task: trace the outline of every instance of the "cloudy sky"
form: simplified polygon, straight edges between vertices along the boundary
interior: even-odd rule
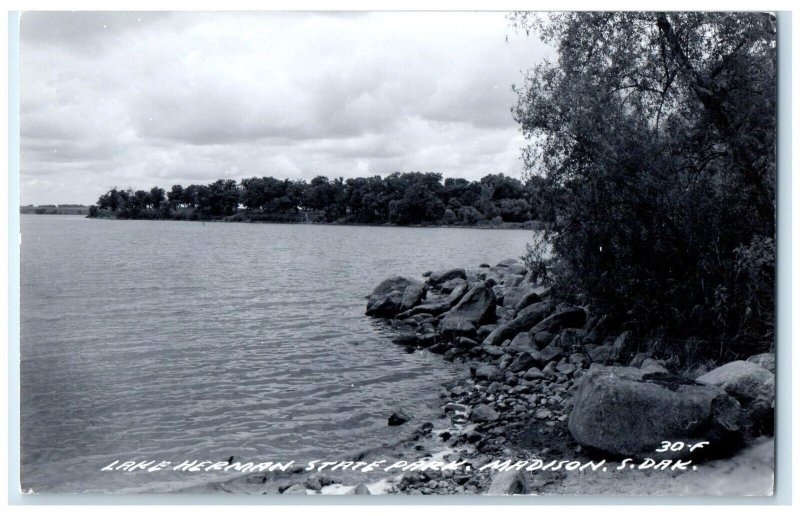
[[[522,83],[523,72],[550,53],[537,39],[514,33],[502,13],[132,13],[25,13],[22,18],[20,50],[21,110],[21,188],[23,204],[90,203],[112,186],[140,188],[266,175],[309,179],[319,174],[348,177],[407,171],[436,171],[448,176],[472,178],[500,172],[519,177],[522,169],[519,157],[523,141],[509,111],[516,99],[510,85]]]

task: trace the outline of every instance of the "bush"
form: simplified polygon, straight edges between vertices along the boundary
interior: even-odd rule
[[[441,223],[447,225],[451,225],[457,223],[458,219],[454,211],[450,209],[446,209],[443,216],[442,215]]]
[[[775,66],[775,18],[759,13],[574,13],[551,15],[546,21],[532,20],[525,12],[516,19],[521,26],[535,30],[558,49],[559,60],[534,68],[520,92],[515,117],[532,143],[523,158],[539,189],[533,208],[547,223],[544,241],[553,249],[554,261],[543,260],[541,250],[533,246],[525,259],[538,275],[552,279],[554,296],[575,302],[587,302],[611,320],[644,334],[663,332],[671,339],[695,339],[706,344],[709,355],[734,357],[771,348],[774,336]]]
[[[459,209],[458,214],[459,219],[465,224],[470,225],[475,224],[486,219],[481,212],[471,206],[467,206]]]

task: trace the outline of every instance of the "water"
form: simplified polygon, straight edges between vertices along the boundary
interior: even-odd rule
[[[439,384],[455,376],[456,368],[427,351],[409,354],[393,343],[384,324],[364,316],[365,297],[384,277],[400,274],[418,277],[425,270],[457,266],[472,267],[522,255],[531,235],[528,231],[456,229],[91,220],[78,217],[22,215],[21,263],[21,447],[23,488],[41,492],[113,492],[170,490],[200,477],[177,473],[122,474],[99,471],[113,460],[227,460],[230,455],[260,462],[332,458],[402,438],[413,426],[388,427],[386,417],[399,407],[424,420],[435,415]]]

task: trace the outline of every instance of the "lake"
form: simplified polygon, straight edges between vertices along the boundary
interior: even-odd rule
[[[170,490],[201,480],[199,476],[174,473],[126,474],[99,471],[114,460],[227,460],[231,456],[256,461],[299,461],[340,456],[399,439],[413,432],[413,426],[388,427],[387,416],[402,408],[417,418],[436,417],[439,384],[455,377],[458,368],[429,352],[408,353],[393,342],[385,324],[364,316],[366,297],[384,277],[401,274],[419,278],[423,271],[451,267],[472,267],[522,255],[532,235],[530,231],[463,229],[100,220],[69,216],[21,215],[21,451],[23,488],[41,492],[125,492]]]

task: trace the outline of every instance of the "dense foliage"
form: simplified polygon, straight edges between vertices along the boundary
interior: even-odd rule
[[[514,26],[536,34],[557,49],[557,62],[546,62],[529,71],[513,114],[531,143],[524,155],[528,172],[537,182],[537,198],[531,200],[547,223],[547,241],[559,266],[548,265],[556,290],[561,296],[587,302],[641,334],[663,332],[678,339],[693,337],[718,355],[734,355],[772,346],[774,334],[775,225],[776,20],[763,13],[580,13],[535,16],[525,12],[512,16]],[[528,260],[541,272],[545,268],[533,251]]]
[[[379,176],[332,180],[321,175],[309,181],[256,177],[236,181],[221,179],[207,185],[174,185],[168,192],[156,186],[149,191],[113,188],[99,198],[90,216],[112,216],[118,218],[165,218],[207,220],[219,219],[234,220],[297,222],[307,221],[407,225],[434,224],[472,225],[528,222],[536,218],[529,201],[534,197],[531,187],[514,178],[499,174],[490,174],[477,181],[449,178],[443,180],[441,173],[392,173],[384,178]]]

